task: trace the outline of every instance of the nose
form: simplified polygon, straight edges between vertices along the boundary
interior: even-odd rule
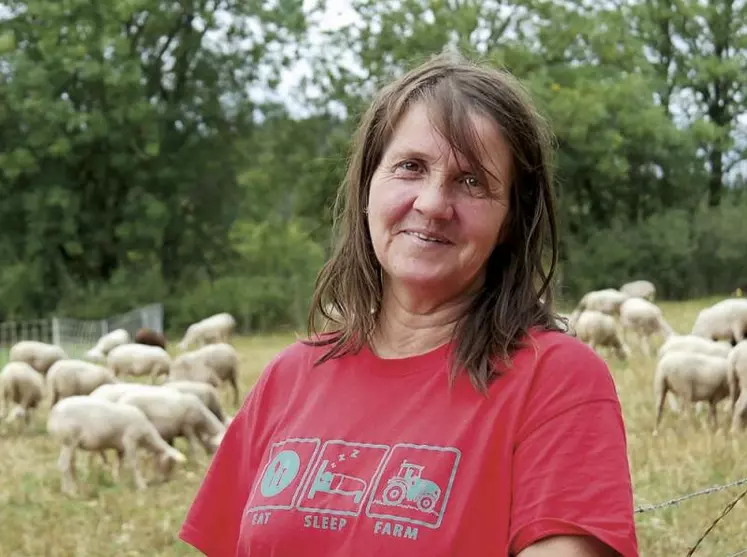
[[[421,187],[413,204],[413,208],[427,218],[432,219],[440,219],[447,220],[452,218],[454,212],[450,192],[448,185],[441,174],[435,172],[430,176],[421,182]]]

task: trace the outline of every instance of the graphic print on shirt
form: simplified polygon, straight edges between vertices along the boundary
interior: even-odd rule
[[[365,498],[369,492],[370,487],[389,450],[388,445],[381,445],[349,442],[340,440],[332,440],[325,442],[304,490],[296,505],[299,510],[338,515],[357,516],[361,513]]]
[[[432,528],[438,528],[442,521],[461,455],[459,451],[453,448],[401,443],[394,446],[372,489],[372,494],[366,508],[366,516],[373,518],[407,522]]]
[[[310,469],[316,453],[321,443],[319,439],[313,438],[293,438],[271,444],[268,461],[249,499],[251,506],[245,512],[274,509],[292,509],[296,503],[297,497]]]

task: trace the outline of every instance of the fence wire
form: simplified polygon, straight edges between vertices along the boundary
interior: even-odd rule
[[[712,486],[655,504],[638,506],[634,509],[636,514],[649,512],[673,506],[678,505],[687,500],[700,496],[711,494],[747,484],[747,477],[721,485]],[[713,521],[693,545],[690,547],[686,556],[691,557],[703,541],[715,527],[741,500],[747,496],[747,489],[745,489],[729,503],[725,506],[721,513]],[[739,557],[747,555],[747,548],[727,556],[730,557]]]

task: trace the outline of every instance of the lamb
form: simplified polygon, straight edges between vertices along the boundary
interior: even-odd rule
[[[213,343],[229,343],[237,323],[230,313],[219,313],[195,323],[188,327],[182,340],[178,345],[182,351],[186,350],[193,345],[202,346]]]
[[[576,310],[571,315],[569,324],[575,336],[583,342],[589,344],[595,351],[599,347],[603,346],[610,347],[614,350],[617,357],[623,360],[627,359],[630,353],[628,348],[623,341],[618,331],[615,320],[611,316],[599,311],[592,310],[580,311]]]
[[[54,362],[68,357],[65,351],[59,346],[36,341],[26,341],[19,342],[12,347],[9,354],[9,361],[24,362],[28,364],[39,372],[45,374]]]
[[[732,349],[727,359],[727,373],[731,403],[732,423],[731,430],[735,433],[745,427],[745,421],[747,421],[747,340],[739,343]]]
[[[117,329],[100,337],[95,346],[90,349],[86,354],[86,358],[95,363],[103,364],[109,352],[117,346],[129,343],[131,342],[129,333],[123,329]]]
[[[226,426],[213,415],[197,396],[167,388],[148,390],[137,390],[126,393],[120,398],[118,404],[131,405],[140,408],[154,425],[161,436],[167,443],[172,444],[176,437],[183,436],[187,438],[190,444],[189,454],[194,455],[198,442],[202,445],[208,455],[216,451],[226,430]]]
[[[183,393],[188,393],[193,394],[198,397],[219,421],[227,425],[229,420],[225,415],[222,408],[218,392],[214,386],[206,382],[188,381],[172,381],[164,384],[164,387],[175,389]]]
[[[194,351],[182,354],[173,361],[169,375],[168,381],[185,380],[208,382],[217,388],[221,382],[227,382],[231,385],[234,395],[234,404],[238,404],[239,396],[237,380],[238,370],[238,353],[232,345],[225,343],[217,343],[208,345]]]
[[[154,330],[146,328],[141,328],[136,332],[135,339],[135,343],[160,347],[165,350],[167,346],[167,340],[164,334]]]
[[[671,351],[691,352],[700,353],[713,356],[727,357],[733,348],[730,343],[723,341],[715,341],[692,335],[675,335],[669,336],[659,349],[658,354],[659,358]]]
[[[140,376],[149,375],[153,384],[160,375],[168,375],[171,364],[171,359],[168,353],[162,348],[140,344],[131,343],[115,347],[107,356],[107,364],[114,372],[117,377],[124,375]]]
[[[626,294],[615,289],[609,288],[601,290],[589,292],[582,297],[576,308],[577,311],[595,310],[613,316],[619,315],[619,311],[621,304],[630,297]]]
[[[87,361],[70,359],[56,361],[47,373],[47,389],[50,394],[52,406],[61,399],[77,395],[87,395],[102,385],[116,383],[117,379],[111,369]]]
[[[702,310],[697,317],[693,326],[692,333],[694,335],[713,340],[728,340],[734,345],[747,337],[747,299],[739,298],[729,298],[716,303],[709,307]]]
[[[17,405],[7,414],[6,421],[11,422],[19,418],[23,418],[27,426],[30,420],[30,411],[37,409],[44,396],[44,376],[30,365],[24,362],[8,362],[0,372],[0,418],[13,404]]]
[[[58,466],[62,475],[62,492],[74,496],[77,490],[75,483],[75,450],[80,449],[102,453],[107,449],[117,450],[118,459],[114,474],[115,482],[119,476],[119,466],[124,459],[132,472],[135,485],[138,490],[146,489],[147,484],[138,467],[137,448],[142,447],[155,455],[161,472],[166,480],[172,469],[174,464],[186,462],[186,457],[163,440],[154,426],[140,409],[130,405],[122,405],[87,396],[71,396],[60,401],[52,407],[47,422],[47,433],[62,445],[58,461]]]
[[[685,406],[698,401],[708,401],[710,410],[709,414],[713,428],[717,428],[717,404],[729,395],[729,389],[727,377],[727,360],[721,357],[695,353],[670,351],[660,359],[655,370],[654,387],[657,403],[657,415],[653,434],[657,435],[659,425],[662,417],[664,404],[667,394],[671,391],[682,400]]]
[[[620,291],[630,297],[635,297],[647,300],[653,303],[656,293],[656,289],[654,284],[646,280],[638,280],[626,283],[621,286]]]
[[[666,338],[676,333],[665,319],[660,308],[647,300],[631,296],[620,305],[620,322],[624,330],[630,331],[637,336],[638,343],[647,357],[651,355],[651,348],[650,339],[652,335],[659,333]]]

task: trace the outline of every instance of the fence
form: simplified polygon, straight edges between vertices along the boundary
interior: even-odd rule
[[[132,337],[139,328],[149,328],[163,333],[163,306],[160,302],[132,310],[126,313],[98,320],[84,320],[62,317],[21,321],[9,321],[0,323],[0,354],[5,353],[16,343],[22,340],[36,340],[61,346],[71,355],[80,355],[93,346],[101,336],[115,329],[125,329]]]

